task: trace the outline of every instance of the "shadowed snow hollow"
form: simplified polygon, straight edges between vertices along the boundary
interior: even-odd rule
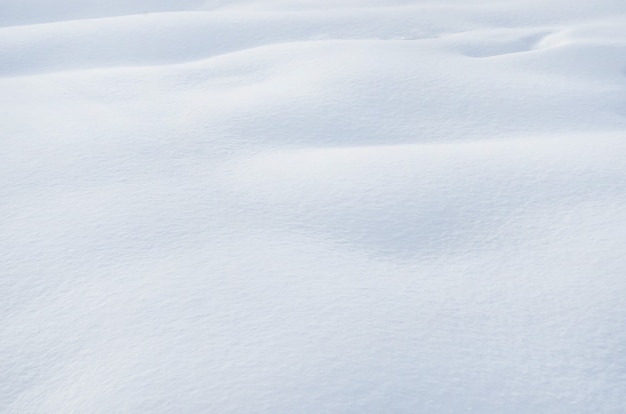
[[[626,412],[626,254],[626,7],[622,1],[386,1],[149,1],[4,0],[0,8],[0,270],[0,412],[13,414],[118,413],[396,413],[621,414]]]

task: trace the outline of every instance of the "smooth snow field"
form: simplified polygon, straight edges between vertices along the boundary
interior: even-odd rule
[[[626,1],[617,0],[0,0],[0,413],[21,414],[626,414]]]

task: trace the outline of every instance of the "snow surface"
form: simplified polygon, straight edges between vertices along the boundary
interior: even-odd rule
[[[1,0],[0,5],[0,269],[0,413],[225,413],[624,414],[626,407],[626,3],[622,0],[388,0]]]

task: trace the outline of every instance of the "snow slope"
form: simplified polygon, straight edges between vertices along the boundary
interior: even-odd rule
[[[0,5],[0,342],[0,413],[368,413],[621,414],[626,412],[626,78],[626,5],[623,1],[419,0],[110,0],[3,0]]]

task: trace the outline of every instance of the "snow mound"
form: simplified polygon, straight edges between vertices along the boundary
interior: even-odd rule
[[[616,414],[626,412],[626,301],[626,179],[626,7],[622,1],[534,1],[289,0],[138,1],[6,0],[0,4],[0,124],[4,148],[0,155],[0,294],[0,413],[27,413],[504,413]]]

